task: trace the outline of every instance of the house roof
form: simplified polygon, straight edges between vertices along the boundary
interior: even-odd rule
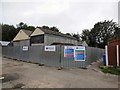
[[[62,32],[57,32],[47,29],[41,28],[43,27],[39,27],[37,28],[41,29],[44,33],[49,34],[60,36],[69,38],[77,40],[75,37],[61,33]]]
[[[33,31],[22,29],[22,31],[24,31],[29,37],[31,35]]]
[[[21,29],[17,34],[13,40],[14,41],[25,40],[30,39],[30,35],[32,34],[32,31],[28,30]]]
[[[83,46],[87,46],[89,45],[85,42],[87,41],[81,41],[81,43],[80,41],[78,45]]]

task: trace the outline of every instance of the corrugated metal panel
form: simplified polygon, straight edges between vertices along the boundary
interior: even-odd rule
[[[23,47],[21,45],[20,50],[20,60],[29,62],[29,48],[28,51],[23,51]]]
[[[61,46],[61,66],[64,67],[80,67],[84,68],[85,66],[85,61],[75,61],[74,58],[68,58],[64,57],[64,46]]]
[[[17,46],[13,48],[13,54],[14,52],[13,58],[19,60],[20,58],[20,48],[21,47]]]
[[[13,48],[15,47],[8,47],[7,53],[9,58],[13,58],[14,54]]]
[[[42,54],[41,63],[49,66],[60,66],[60,62],[59,61],[60,55],[59,50],[60,52],[60,46],[56,46],[56,51],[45,51],[45,46],[42,46],[42,53],[41,51]]]
[[[41,63],[42,53],[42,46],[32,46],[30,47],[29,48],[29,61],[35,63]]]
[[[45,46],[41,45],[37,46],[29,46],[29,50],[27,51],[23,51],[23,48],[21,47],[7,47],[3,48],[3,54],[8,57],[11,58],[19,60],[23,60],[24,61],[36,63],[43,64],[50,66],[54,66],[59,67],[59,66],[66,67],[79,67],[84,68],[89,65],[93,62],[103,57],[104,51],[104,49],[95,48],[91,47],[85,47],[86,51],[86,60],[84,61],[75,61],[74,58],[68,58],[64,57],[64,46],[60,46],[56,45],[56,51],[45,51]]]

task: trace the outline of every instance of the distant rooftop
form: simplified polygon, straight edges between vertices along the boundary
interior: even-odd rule
[[[47,34],[50,34],[59,36],[66,37],[77,40],[75,37],[61,33],[62,32],[58,32],[47,29],[45,29],[41,27],[36,27],[39,28],[44,32]]]
[[[31,35],[33,31],[22,29],[22,31],[24,31],[29,37]]]
[[[7,41],[0,41],[0,43],[2,46],[6,46],[11,42]]]

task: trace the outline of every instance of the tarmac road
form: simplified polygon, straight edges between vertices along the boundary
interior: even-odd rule
[[[87,69],[73,68],[74,69],[66,68],[63,69],[59,71],[57,67],[41,66],[37,65],[39,64],[34,64],[20,61],[16,61],[11,59],[3,58],[2,67],[3,65],[2,72],[2,73],[5,78],[3,81],[3,88],[118,88],[118,76],[113,75],[105,74],[101,72],[100,71],[98,67],[101,62],[97,62],[92,65]]]

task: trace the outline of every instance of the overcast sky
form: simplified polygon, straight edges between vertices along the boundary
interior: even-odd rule
[[[113,21],[118,22],[118,1],[120,0],[105,0],[107,1],[101,0],[97,1],[93,0],[83,0],[85,1],[79,0],[38,0],[31,0],[31,2],[30,2],[27,0],[18,0],[17,2],[14,0],[2,0],[1,5],[2,3],[2,21],[3,23],[15,25],[22,21],[23,22],[29,25],[37,26],[41,26],[46,25],[52,27],[50,26],[55,26],[60,29],[60,31],[64,33],[68,32],[73,33],[81,33],[83,29],[88,29],[93,28],[94,24],[98,22],[98,21],[111,20],[113,19]]]

